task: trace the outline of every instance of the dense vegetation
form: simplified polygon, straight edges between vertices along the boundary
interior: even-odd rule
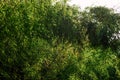
[[[77,6],[70,6],[67,4],[67,0],[58,0],[60,1],[54,0],[1,0],[0,3],[0,80],[120,80],[120,38],[118,34],[120,34],[120,14],[115,12],[111,9],[106,8],[101,6],[97,7],[90,7],[81,12]]]

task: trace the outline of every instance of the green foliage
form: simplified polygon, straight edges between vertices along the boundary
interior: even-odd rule
[[[93,80],[91,79],[98,80],[102,80],[100,79],[105,80],[110,80],[108,79],[113,80],[115,79],[118,80],[120,79],[119,75],[120,77],[120,72],[118,64],[119,60],[115,54],[109,49],[103,50],[100,48],[95,49],[87,48],[83,51],[82,59],[83,58],[80,63],[82,64],[79,64],[79,68],[80,72],[79,73],[79,77],[82,79],[88,79]]]
[[[114,11],[110,9],[103,7],[92,7],[94,8],[90,8],[86,11],[82,13],[83,17],[82,15],[81,22],[82,26],[86,27],[87,31],[86,33],[88,34],[88,37],[90,41],[93,46],[97,46],[102,45],[103,47],[107,47],[111,46],[112,47],[114,43],[111,41],[114,41],[115,40],[116,42],[116,38],[113,37],[116,37],[112,35],[114,34],[118,34],[120,29],[120,24],[118,23],[120,20],[120,15],[116,13],[114,13]],[[118,42],[118,39],[117,40]],[[116,45],[117,47],[117,44]]]
[[[106,8],[102,7],[97,7],[91,8],[87,11],[80,12],[76,6],[71,6],[67,5],[67,0],[59,0],[61,1],[53,0],[1,0],[0,3],[0,80],[57,80],[115,80],[113,79],[120,80],[120,42],[118,37],[114,38],[116,34],[120,31],[120,27],[119,20],[120,16],[112,11]],[[89,45],[89,44],[98,45],[95,47]],[[104,47],[107,45],[106,50]],[[101,47],[99,46],[104,45]],[[113,51],[114,48],[114,53]]]

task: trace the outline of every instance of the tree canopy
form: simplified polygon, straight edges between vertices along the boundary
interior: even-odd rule
[[[101,6],[91,7],[87,8],[83,11],[79,10],[78,6],[71,6],[66,3],[70,0],[1,0],[0,3],[0,80],[58,80],[119,80],[120,78],[120,20],[120,13],[115,13],[114,10]]]

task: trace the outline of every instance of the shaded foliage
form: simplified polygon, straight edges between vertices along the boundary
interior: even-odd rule
[[[114,13],[114,11],[104,7],[92,7],[94,8],[90,8],[89,10],[82,13],[83,17],[79,20],[82,20],[81,24],[85,27],[86,27],[87,31],[86,33],[88,34],[88,37],[92,45],[95,46],[103,45],[103,47],[107,47],[111,46],[112,47],[114,43],[113,42],[117,40],[118,41],[119,39],[114,38],[114,35],[112,34],[118,34],[120,29],[120,25],[119,23],[120,19],[120,15],[116,13]]]

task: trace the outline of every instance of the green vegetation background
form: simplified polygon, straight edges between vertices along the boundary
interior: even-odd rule
[[[97,7],[91,7],[87,8],[83,11],[79,10],[78,6],[69,6],[67,3],[68,0],[59,0],[61,1],[53,0],[0,0],[0,80],[120,80],[120,39],[119,35],[120,27],[120,13],[116,13],[111,9],[106,8],[101,6]]]

